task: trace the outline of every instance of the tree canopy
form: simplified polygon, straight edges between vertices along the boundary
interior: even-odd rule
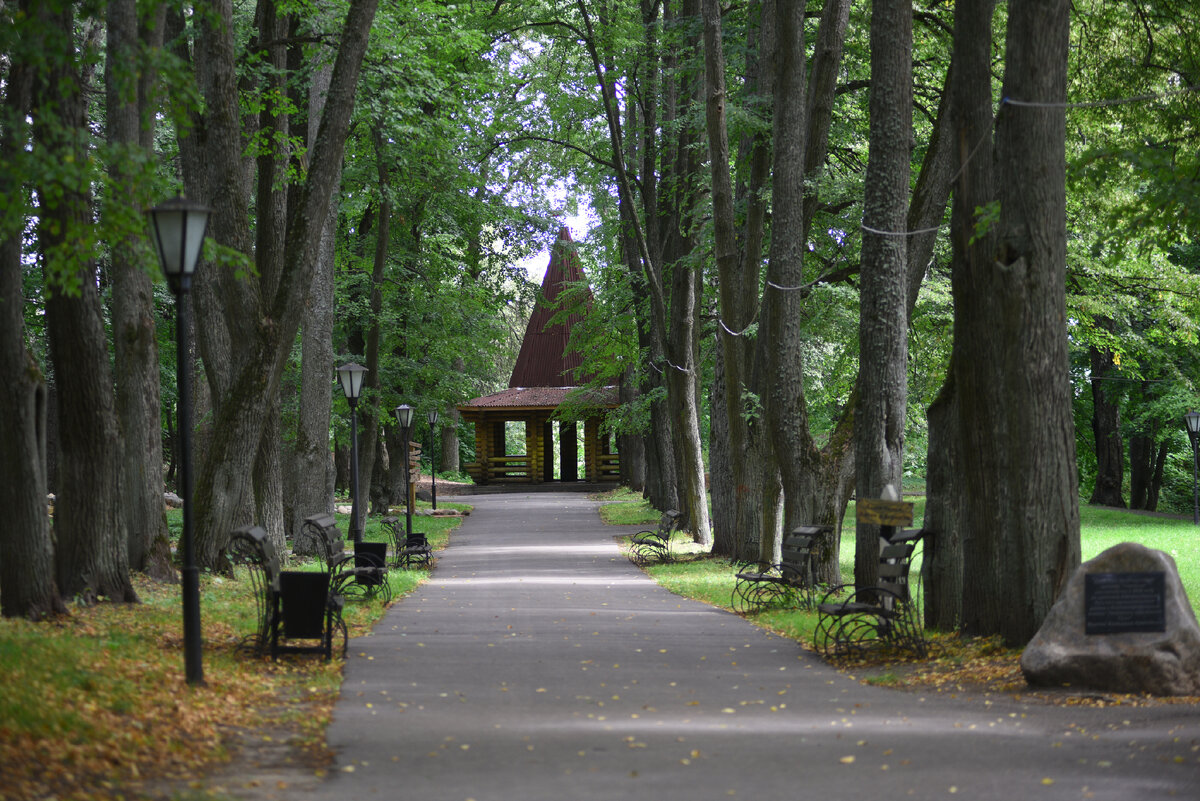
[[[621,386],[622,407],[608,418],[631,479],[661,508],[681,509],[694,536],[730,558],[772,561],[783,525],[835,525],[826,578],[835,570],[842,515],[853,494],[929,486],[933,526],[968,532],[980,487],[944,482],[952,432],[971,423],[995,440],[1001,408],[957,404],[985,378],[963,344],[984,311],[999,314],[989,330],[1033,318],[998,306],[968,265],[1016,262],[1038,219],[1025,208],[1045,190],[1063,215],[1061,252],[1047,248],[1051,320],[995,365],[992,390],[1035,366],[1062,392],[1061,475],[1002,493],[989,514],[1028,514],[1022,499],[1048,486],[1101,503],[1179,510],[1191,501],[1181,414],[1197,404],[1200,273],[1197,9],[1174,0],[1056,3],[1063,35],[1048,44],[1027,3],[969,5],[982,27],[965,26],[966,4],[656,0],[308,4],[291,0],[74,3],[0,3],[0,271],[2,366],[21,378],[6,390],[5,499],[20,512],[20,536],[0,535],[0,601],[4,614],[39,615],[61,610],[60,594],[131,599],[129,569],[171,576],[171,553],[158,496],[175,475],[174,311],[144,240],[143,209],[180,192],[215,208],[195,294],[199,424],[196,506],[202,563],[218,568],[224,539],[235,525],[259,521],[279,544],[297,534],[300,519],[332,506],[337,452],[348,436],[347,408],[331,387],[333,366],[353,359],[370,370],[360,416],[366,491],[383,503],[395,492],[398,436],[390,410],[400,403],[441,410],[440,449],[470,462],[473,446],[453,407],[504,386],[538,290],[518,264],[553,241],[564,212],[587,209],[597,222],[578,245],[594,300],[572,340],[597,383]],[[1014,126],[1059,114],[1062,177],[1015,144]],[[961,561],[947,533],[942,587],[954,600],[930,619],[960,625]],[[1019,79],[1029,52],[1061,58],[1061,92]],[[873,530],[860,528],[858,582],[871,581]],[[10,564],[55,564],[52,580],[33,587]],[[999,174],[979,172],[981,161],[1016,149]],[[98,494],[113,501],[82,516],[71,511]],[[52,525],[44,505],[47,492],[60,496]],[[977,469],[1018,471],[1016,463],[990,463]],[[1039,378],[1031,400],[1049,397]]]

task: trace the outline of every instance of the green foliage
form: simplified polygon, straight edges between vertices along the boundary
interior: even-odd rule
[[[975,209],[973,233],[968,243],[974,245],[978,240],[985,238],[995,225],[999,223],[1001,216],[1000,202],[996,200]]]
[[[626,488],[621,488],[603,496],[604,504],[599,507],[600,518],[608,525],[642,525],[653,527],[657,525],[660,513],[638,494],[632,492]]]

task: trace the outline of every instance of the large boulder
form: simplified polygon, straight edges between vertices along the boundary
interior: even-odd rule
[[[1181,583],[1175,562],[1169,554],[1134,543],[1120,543],[1080,566],[1021,657],[1021,667],[1028,683],[1035,686],[1071,686],[1111,692],[1163,695],[1200,695],[1200,627]],[[1086,634],[1085,586],[1087,574],[1130,574],[1163,572],[1165,631]]]

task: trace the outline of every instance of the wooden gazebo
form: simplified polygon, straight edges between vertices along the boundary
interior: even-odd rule
[[[542,297],[532,313],[507,390],[474,399],[458,407],[463,419],[475,425],[476,462],[464,466],[476,483],[530,483],[586,481],[592,483],[615,481],[619,478],[619,458],[611,446],[611,437],[601,437],[602,410],[581,420],[554,419],[568,395],[587,380],[574,378],[583,360],[579,354],[566,352],[571,328],[582,316],[573,313],[563,322],[549,322],[559,310],[559,296],[565,284],[585,281],[568,228],[564,226],[559,232],[542,285]],[[605,410],[618,406],[616,387],[607,387],[587,399],[589,408]],[[579,422],[583,422],[583,476],[579,474]],[[509,448],[509,423],[523,425],[523,431],[515,432]],[[555,421],[558,425],[559,460],[554,460]],[[524,453],[508,453],[519,450],[523,441]]]

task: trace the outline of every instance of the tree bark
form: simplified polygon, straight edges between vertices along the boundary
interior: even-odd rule
[[[1123,495],[1124,471],[1124,451],[1120,430],[1120,414],[1118,405],[1111,401],[1105,379],[1114,366],[1114,355],[1112,351],[1102,351],[1093,346],[1088,349],[1091,371],[1091,391],[1093,402],[1093,412],[1091,422],[1097,466],[1095,485],[1088,503],[1124,508],[1126,504]]]
[[[927,502],[923,524],[925,557],[922,568],[926,590],[926,626],[953,632],[961,625],[962,601],[962,498],[954,483],[959,469],[956,465],[958,441],[953,432],[958,416],[951,364],[946,383],[927,412],[929,431],[927,479]],[[931,259],[958,165],[956,138],[952,127],[954,94],[951,89],[957,56],[953,56],[945,78],[932,133],[913,192],[907,220],[908,238],[908,288],[907,309],[910,322]]]
[[[823,579],[837,581],[837,547],[841,519],[853,479],[852,444],[852,413],[842,417],[824,448],[818,449],[810,433],[804,389],[802,325],[803,295],[793,288],[803,284],[804,169],[806,146],[812,132],[805,130],[805,81],[803,8],[795,4],[779,3],[776,9],[775,97],[772,237],[759,346],[759,361],[765,365],[764,415],[772,433],[771,444],[779,468],[784,500],[783,526],[787,530],[803,524],[834,524],[836,536],[825,551],[819,571]]]
[[[825,0],[813,55],[813,61],[806,101],[805,129],[809,135],[804,157],[804,173],[808,186],[814,187],[805,190],[804,213],[804,232],[806,237],[819,204],[820,198],[816,191],[817,179],[823,170],[828,153],[828,140],[837,85],[842,59],[852,0]]]
[[[137,601],[129,576],[124,521],[120,513],[120,455],[113,380],[94,264],[80,256],[75,242],[86,241],[91,227],[90,189],[85,175],[79,173],[88,160],[85,139],[78,133],[87,129],[88,120],[82,61],[95,44],[87,40],[77,45],[74,54],[56,57],[34,85],[33,149],[44,158],[72,166],[39,188],[38,233],[46,290],[46,325],[60,398],[58,417],[60,435],[58,495],[55,514],[56,570],[60,592],[90,602],[98,600]],[[74,41],[75,23],[72,6],[42,10],[43,19],[63,41]]]
[[[116,408],[121,430],[121,510],[128,537],[128,559],[131,567],[161,581],[175,581],[164,507],[160,377],[152,281],[142,266],[151,258],[139,234],[114,241],[112,249],[112,321],[116,378]],[[135,0],[111,0],[107,10],[106,107],[107,140],[117,154],[151,153],[153,130],[141,125],[143,103],[150,93],[153,71],[145,70],[140,77],[129,67],[138,63],[139,28]],[[121,219],[139,219],[141,209],[149,205],[146,176],[139,173],[134,158],[120,156],[110,168],[114,185],[124,186],[129,194],[114,194],[105,205],[112,228],[119,228]],[[161,19],[146,32],[149,47],[161,47],[162,27]]]
[[[54,556],[47,505],[46,453],[47,387],[43,372],[28,348],[24,320],[22,248],[21,230],[0,229],[0,370],[7,378],[0,386],[0,503],[7,516],[7,524],[0,528],[0,613],[5,617],[24,617],[37,620],[67,612],[55,582]],[[0,195],[13,204],[29,202],[16,169],[31,134],[25,121],[32,108],[33,69],[18,56],[9,63],[4,96],[4,117],[0,121]]]
[[[1139,433],[1129,437],[1131,489],[1130,508],[1156,512],[1162,477],[1163,469],[1168,448],[1166,442],[1157,443],[1157,431],[1152,428],[1150,433]]]
[[[860,278],[859,389],[854,425],[855,443],[856,489],[859,498],[880,498],[889,487],[898,499],[901,488],[907,388],[907,316],[906,231],[912,132],[912,5],[902,0],[873,0],[870,28],[871,74],[868,166],[866,167]],[[861,588],[877,584],[880,526],[857,521],[854,581]]]
[[[690,187],[700,163],[690,148],[696,134],[685,116],[696,100],[697,79],[679,64],[678,53],[659,46],[657,35],[659,25],[679,25],[700,18],[699,0],[686,0],[679,8],[643,1],[643,48],[646,71],[642,85],[637,154],[641,157],[642,175],[635,181],[628,168],[613,69],[601,59],[589,6],[581,1],[575,4],[587,33],[584,43],[591,55],[607,123],[619,197],[627,264],[639,288],[644,288],[650,312],[638,328],[648,344],[649,366],[668,393],[668,402],[651,404],[653,442],[647,446],[648,472],[647,492],[656,508],[677,508],[686,513],[695,537],[706,542],[709,538],[703,464],[696,443],[699,429],[698,419],[686,419],[699,404],[684,394],[695,389],[695,373],[678,382],[669,372],[684,368],[696,348],[696,320],[683,321],[682,316],[695,314],[695,290],[685,293],[683,304],[673,304],[666,278],[671,269],[689,269],[683,259],[694,247],[690,234],[699,200]],[[690,338],[686,346],[676,328],[682,325]],[[692,50],[699,41],[689,40],[679,52]],[[677,190],[659,195],[659,183]],[[685,445],[683,454],[675,454],[676,441]],[[640,206],[634,199],[635,184],[639,192]]]
[[[456,408],[450,407],[443,412],[443,417],[439,425],[440,446],[438,453],[437,472],[456,473],[460,472],[460,444],[458,430],[461,416]],[[636,488],[640,491],[640,487]]]
[[[961,0],[955,10],[956,67],[954,89],[963,168],[953,206],[953,295],[955,304],[954,377],[959,406],[957,426],[964,507],[964,623],[968,631],[982,635],[999,634],[1009,646],[1021,646],[1033,636],[1080,558],[1078,501],[1066,334],[1065,280],[1065,95],[1069,8],[1065,0],[1013,0],[1009,9],[1002,111],[991,147],[991,26],[987,0]],[[977,209],[993,209],[994,224],[977,216]],[[1049,104],[1035,107],[1013,105],[1013,100]]]
[[[255,213],[255,259],[261,281],[260,290],[267,298],[276,293],[283,276],[288,205],[287,176],[289,156],[285,148],[262,146],[258,156]],[[257,29],[252,48],[263,52],[266,69],[257,126],[259,136],[266,143],[286,142],[291,133],[289,115],[282,110],[280,99],[287,94],[289,20],[285,15],[280,15],[275,0],[258,0],[256,13]],[[276,391],[267,398],[263,416],[263,428],[253,469],[254,520],[266,530],[268,538],[279,553],[286,553],[286,527],[283,512],[281,393]]]
[[[359,525],[364,527],[370,504],[370,488],[373,484],[378,444],[380,440],[380,394],[381,386],[379,350],[381,333],[380,320],[383,306],[382,287],[391,242],[392,194],[385,144],[381,127],[377,123],[373,132],[378,181],[379,205],[378,224],[375,231],[375,245],[368,301],[369,319],[367,323],[365,341],[365,366],[368,371],[364,376],[363,393],[366,402],[359,410],[360,431],[359,456]]]
[[[955,372],[952,365],[937,398],[927,411],[929,431],[927,473],[927,499],[922,529],[925,531],[923,573],[925,592],[925,622],[927,627],[944,631],[957,631],[961,624],[962,616],[963,572],[962,535],[966,510],[959,477],[961,468],[958,439],[954,434],[959,413],[953,380]]]
[[[751,167],[743,193],[748,214],[739,249],[733,181],[730,175],[724,52],[720,4],[714,0],[705,0],[703,7],[706,66],[705,112],[713,199],[714,244],[719,289],[720,405],[723,415],[720,426],[714,426],[713,437],[723,437],[721,452],[728,455],[728,462],[714,473],[714,513],[725,530],[713,552],[739,561],[756,559],[763,564],[773,562],[778,535],[776,507],[767,500],[778,496],[778,477],[763,430],[760,386],[755,371],[755,340],[748,334],[757,317],[759,276],[766,206],[761,201],[770,171],[770,137],[763,132],[743,140],[739,150]],[[775,50],[775,3],[770,0],[751,9],[758,15],[758,26],[751,26],[754,45],[747,50],[754,55],[747,68],[748,89],[765,102],[771,95],[774,76],[769,66]],[[716,482],[729,483],[717,489]]]
[[[645,489],[646,478],[645,442],[641,435],[634,433],[623,433],[618,435],[618,450],[620,454],[620,472],[621,482],[635,492],[641,492]],[[623,405],[632,405],[637,402],[638,394],[634,370],[631,366],[622,373],[619,389],[619,399]]]
[[[333,394],[334,354],[333,347],[336,225],[339,195],[331,191],[326,219],[321,229],[317,259],[309,294],[304,305],[301,323],[301,367],[299,411],[293,456],[294,462],[294,499],[288,506],[293,510],[289,525],[289,534],[294,539],[301,536],[303,520],[311,515],[333,512],[333,459],[329,433]],[[309,120],[307,142],[314,142],[332,75],[332,64],[330,60],[315,71],[310,89],[308,105]],[[328,49],[322,49],[323,57],[331,60],[333,55]],[[333,182],[334,187],[340,183],[340,172]]]
[[[258,443],[262,434],[262,411],[278,393],[283,366],[293,344],[318,258],[319,232],[323,230],[340,166],[359,71],[378,0],[354,0],[349,7],[321,125],[311,152],[308,174],[288,210],[283,261],[276,292],[266,293],[263,282],[209,269],[210,304],[204,310],[211,335],[200,340],[216,408],[212,441],[197,477],[194,499],[197,510],[197,559],[202,566],[215,567],[229,532],[238,525],[245,480],[258,447],[246,448],[246,443]],[[227,0],[212,0],[208,14],[203,14],[197,64],[204,63],[202,86],[206,101],[206,113],[193,130],[201,149],[193,149],[191,182],[197,186],[193,196],[204,198],[215,208],[211,231],[219,243],[242,253],[251,253],[246,235],[247,213],[240,163],[228,154],[241,152],[232,38],[232,14]],[[235,340],[239,345],[234,353],[228,345]],[[181,139],[181,150],[193,146]]]

